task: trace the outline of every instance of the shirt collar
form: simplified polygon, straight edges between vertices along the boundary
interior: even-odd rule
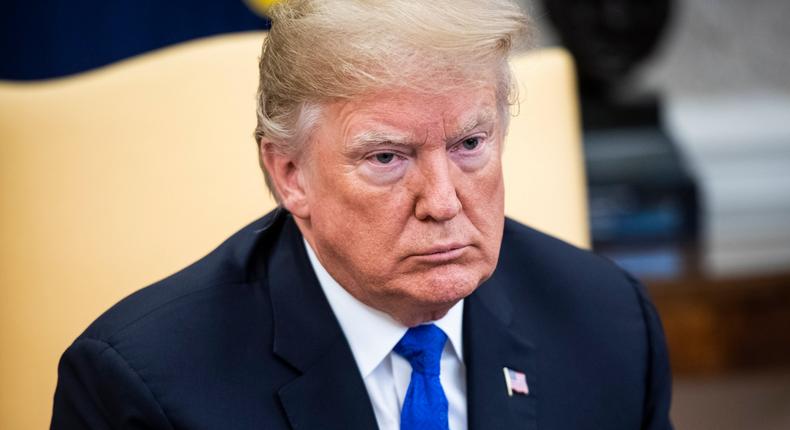
[[[309,244],[304,240],[305,247],[314,271],[333,311],[345,335],[363,378],[367,377],[387,356],[406,332],[408,328],[385,313],[362,303],[345,290],[323,267]],[[462,329],[463,299],[452,307],[445,316],[433,323],[445,332],[458,359],[463,363]]]

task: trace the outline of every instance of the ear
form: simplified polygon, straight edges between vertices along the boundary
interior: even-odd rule
[[[280,199],[280,204],[295,216],[301,218],[309,218],[309,206],[305,187],[306,159],[293,155],[285,155],[274,150],[273,143],[265,138],[262,138],[259,146],[261,163],[268,173]]]

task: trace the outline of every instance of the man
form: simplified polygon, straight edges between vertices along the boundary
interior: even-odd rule
[[[668,429],[669,377],[659,319],[637,282],[605,261],[504,218],[501,157],[511,95],[507,59],[511,46],[526,30],[525,16],[510,1],[289,0],[272,10],[273,26],[262,51],[257,137],[265,178],[281,207],[242,230],[198,263],[125,299],[98,319],[62,356],[52,428],[250,429]]]

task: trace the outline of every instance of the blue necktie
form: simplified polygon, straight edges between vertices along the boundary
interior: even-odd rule
[[[401,413],[401,430],[448,430],[448,403],[440,382],[440,360],[447,338],[446,334],[434,324],[411,327],[394,348],[396,353],[408,360],[412,367],[412,374]]]

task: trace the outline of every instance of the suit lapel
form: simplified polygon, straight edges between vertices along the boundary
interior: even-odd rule
[[[467,371],[467,409],[469,430],[500,429],[523,429],[536,430],[537,397],[536,388],[536,359],[535,348],[521,334],[514,331],[511,324],[514,313],[512,303],[506,295],[507,281],[495,275],[482,285],[471,295],[467,298],[464,307],[464,354]],[[509,397],[503,369],[505,367],[524,373],[530,390],[529,395],[515,394]]]
[[[269,259],[268,274],[274,318],[274,353],[297,370],[301,374],[279,390],[278,394],[292,427],[303,429],[370,429],[378,427],[370,401],[349,346],[312,270],[298,229],[290,216],[286,214],[280,234]]]

